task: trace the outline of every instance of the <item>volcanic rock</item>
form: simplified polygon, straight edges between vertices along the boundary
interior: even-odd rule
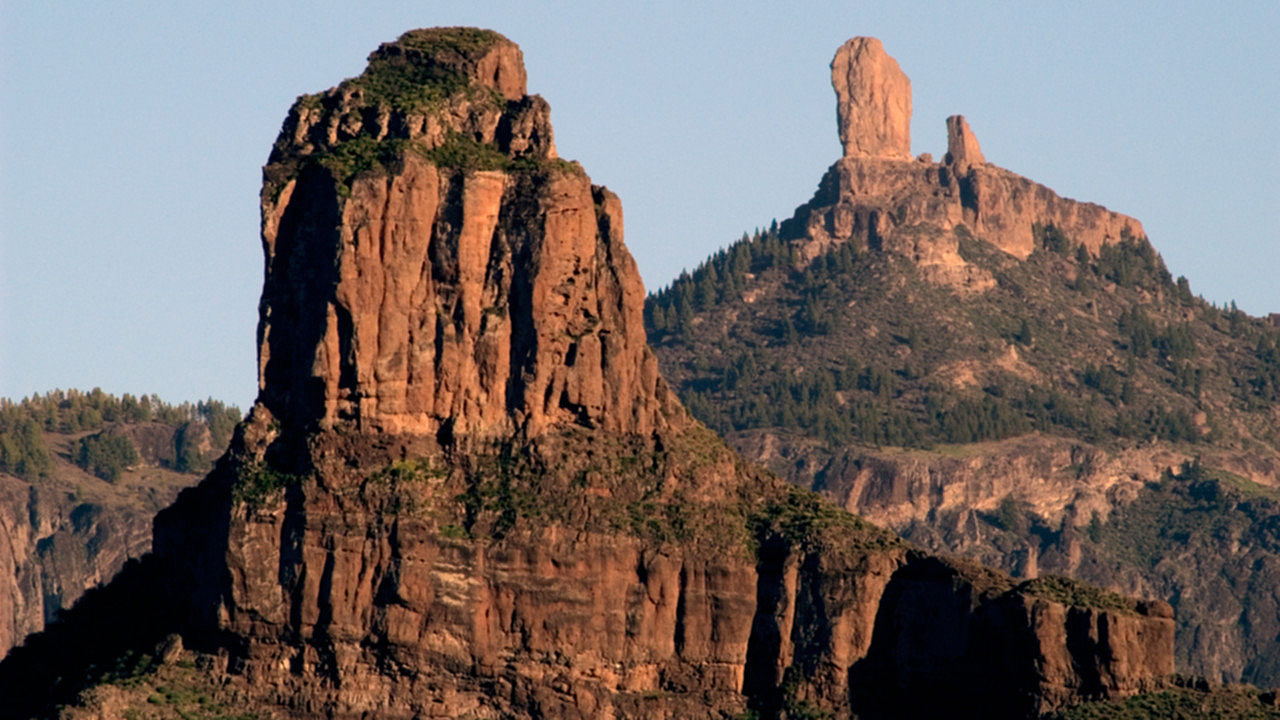
[[[838,49],[831,63],[832,81],[837,97],[837,120],[845,157],[865,157],[904,160],[910,159],[911,86],[908,78],[894,59],[887,54],[879,40],[871,37],[854,37]]]
[[[799,242],[798,252],[806,262],[839,243],[852,242],[916,259],[933,268],[926,273],[940,283],[971,291],[990,287],[990,279],[966,267],[947,240],[928,250],[913,241],[894,242],[894,234],[921,225],[948,231],[963,225],[974,235],[1023,260],[1035,249],[1035,225],[1054,225],[1095,256],[1103,245],[1119,242],[1123,237],[1144,237],[1140,222],[1095,204],[1062,198],[1047,187],[985,162],[976,139],[961,115],[948,118],[948,153],[943,164],[921,158],[911,163],[909,133],[911,109],[910,82],[875,38],[854,37],[839,49],[832,63],[833,83],[837,96],[839,136],[846,152],[825,174],[813,199],[783,225],[783,236]]]
[[[978,142],[963,115],[953,115],[946,119],[948,142],[946,158],[947,164],[960,168],[986,163]]]

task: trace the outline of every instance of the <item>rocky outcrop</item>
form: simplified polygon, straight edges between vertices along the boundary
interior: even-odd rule
[[[651,432],[679,414],[645,343],[641,314],[643,291],[633,260],[622,245],[622,205],[572,164],[556,162],[547,106],[540,97],[524,95],[524,73],[518,48],[505,40],[479,36],[463,50],[427,56],[415,48],[441,42],[424,34],[384,46],[371,56],[367,74],[319,96],[304,97],[293,107],[264,174],[263,237],[267,268],[259,327],[261,405],[284,423],[329,426],[348,421],[361,430],[494,437],[573,420],[619,432]],[[370,88],[391,60],[454,75],[465,90],[428,106],[368,107]],[[394,156],[395,172],[353,173],[345,156],[361,143],[378,146],[369,152],[393,153],[409,142],[413,149]],[[513,173],[497,167],[514,161],[539,170]]]
[[[962,228],[1017,258],[1025,258],[1036,248],[1036,227],[1052,225],[1096,255],[1103,245],[1144,236],[1140,222],[1095,204],[1062,198],[1047,187],[985,162],[976,139],[961,115],[947,118],[948,150],[946,163],[909,159],[910,85],[895,63],[874,38],[853,38],[838,51],[832,66],[839,111],[839,130],[846,154],[827,171],[813,199],[801,206],[782,228],[784,236],[798,243],[802,258],[812,259],[837,243],[852,242],[910,257],[931,255],[906,242],[907,252],[898,252],[892,238],[917,226],[927,226],[935,238],[944,234],[932,231]],[[945,248],[940,249],[953,269],[934,275],[938,281],[962,288],[980,288],[985,283]]]
[[[831,63],[832,84],[837,96],[837,120],[845,157],[862,157],[907,160],[911,158],[910,133],[912,102],[910,81],[894,59],[885,52],[880,40],[870,37],[854,37],[838,49]]]
[[[299,717],[727,717],[754,711],[770,718],[820,712],[868,718],[901,716],[892,698],[912,698],[912,709],[957,717],[1024,717],[1087,697],[1120,695],[1159,684],[1171,670],[1172,621],[1166,610],[1111,596],[1045,592],[975,566],[926,556],[871,525],[745,463],[687,414],[659,377],[641,325],[643,290],[623,241],[618,199],[551,155],[542,100],[507,93],[514,44],[487,30],[412,31],[373,55],[365,75],[294,106],[265,172],[263,235],[267,264],[259,327],[260,398],[212,475],[157,518],[154,557],[136,573],[165,578],[164,598],[142,624],[148,639],[178,630],[244,707],[272,708]],[[39,652],[58,646],[56,633],[0,669],[0,680],[41,666]],[[390,57],[402,78],[419,78],[421,93],[408,93],[382,76]],[[422,97],[432,109],[416,118]]]
[[[978,165],[986,163],[975,135],[962,115],[953,115],[946,119],[948,148],[945,158],[946,163],[960,169],[973,165]]]

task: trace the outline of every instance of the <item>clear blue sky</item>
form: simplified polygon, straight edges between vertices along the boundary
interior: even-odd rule
[[[623,197],[629,244],[649,288],[656,288],[746,231],[787,216],[810,196],[826,167],[840,155],[827,65],[837,45],[853,35],[878,35],[914,83],[913,151],[942,155],[947,114],[965,113],[989,160],[1070,195],[1138,217],[1175,275],[1189,276],[1193,289],[1219,304],[1233,299],[1255,315],[1280,309],[1280,144],[1275,135],[1280,112],[1280,2],[984,3],[649,3],[627,9],[607,3],[6,2],[0,9],[0,394],[13,398],[62,386],[157,394],[172,401],[213,396],[247,407],[255,393],[254,327],[262,272],[257,206],[261,167],[291,100],[359,73],[370,50],[413,27],[465,24],[495,28],[523,46],[531,90],[550,101],[559,150]]]

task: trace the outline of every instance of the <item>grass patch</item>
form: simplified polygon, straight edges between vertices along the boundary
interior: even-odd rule
[[[1086,583],[1062,576],[1054,575],[1045,575],[1022,583],[1016,587],[1014,591],[1069,606],[1115,611],[1128,614],[1136,613],[1136,603],[1132,600],[1110,591]]]

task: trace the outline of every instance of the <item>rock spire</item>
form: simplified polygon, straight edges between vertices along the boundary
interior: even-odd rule
[[[261,231],[267,266],[259,320],[259,405],[287,428],[332,427],[423,435],[498,437],[520,430],[534,434],[560,421],[644,434],[665,423],[675,404],[660,378],[642,326],[643,286],[635,263],[622,243],[622,206],[610,191],[594,185],[578,165],[556,159],[547,103],[525,93],[525,72],[519,47],[497,33],[464,27],[412,31],[372,52],[365,73],[325,92],[300,98],[291,110],[264,171]]]
[[[871,37],[853,37],[838,49],[831,63],[832,83],[837,95],[837,119],[845,157],[865,157],[907,160],[911,158],[910,131],[912,104],[910,81],[894,59],[885,52],[881,41]]]
[[[947,118],[946,122],[948,142],[946,162],[959,168],[985,163],[978,141],[965,119],[962,115],[954,115]]]

